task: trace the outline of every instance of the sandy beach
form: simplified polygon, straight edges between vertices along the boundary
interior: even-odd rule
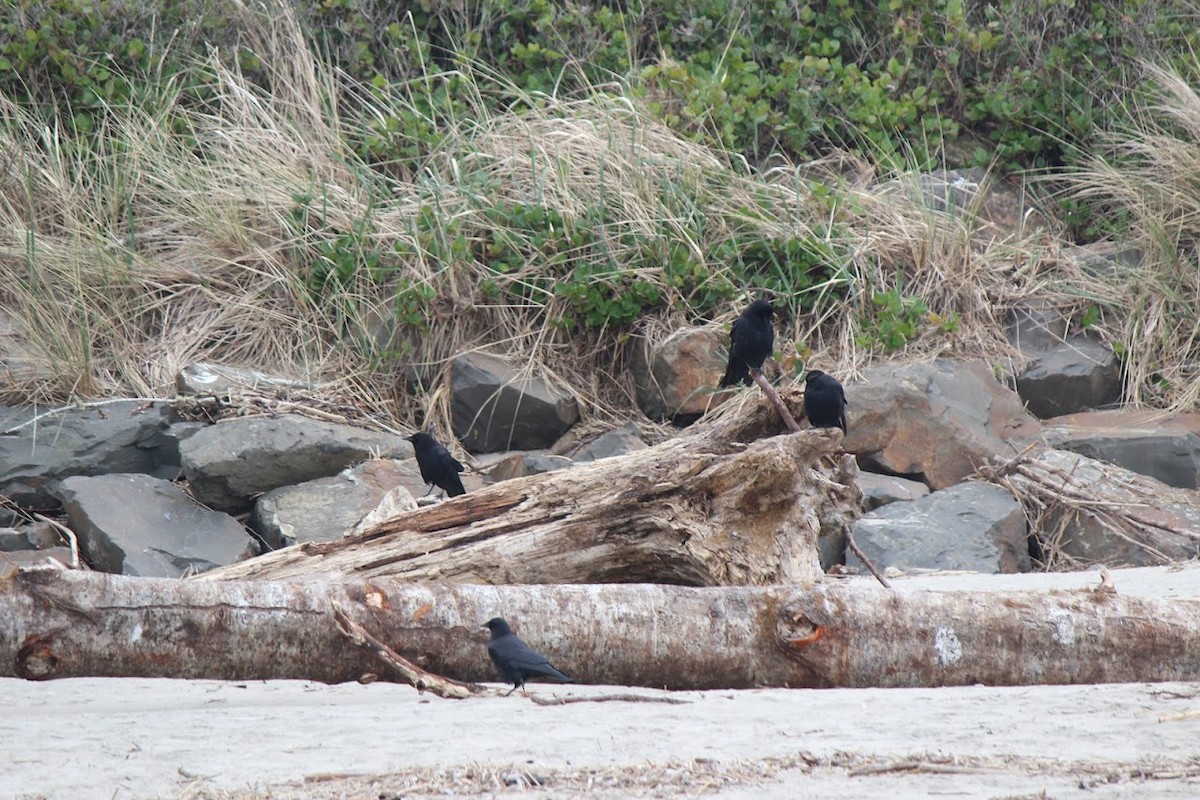
[[[1200,710],[1200,683],[913,689],[760,690],[667,693],[618,687],[537,685],[531,691],[540,698],[594,698],[630,693],[648,699],[540,705],[518,695],[446,701],[389,683],[329,685],[292,681],[250,683],[132,679],[74,679],[40,683],[0,679],[0,798],[572,797],[591,797],[850,798],[935,797],[972,798],[1191,798],[1200,796],[1200,718],[1173,718]],[[905,579],[909,585],[940,589],[1084,588],[1099,582],[1096,572],[1065,575],[944,575]],[[1200,597],[1200,569],[1188,567],[1112,571],[1119,592],[1154,596]]]

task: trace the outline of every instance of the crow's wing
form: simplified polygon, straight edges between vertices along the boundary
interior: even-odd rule
[[[497,669],[506,680],[516,681],[527,676],[537,675],[554,678],[569,683],[571,679],[553,667],[547,657],[533,650],[514,634],[489,641],[488,650]]]

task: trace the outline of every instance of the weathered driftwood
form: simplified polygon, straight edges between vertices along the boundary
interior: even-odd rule
[[[979,470],[979,476],[1008,489],[1023,505],[1039,538],[1047,562],[1052,566],[1088,566],[1090,562],[1071,541],[1073,527],[1082,525],[1101,530],[1120,542],[1133,563],[1168,563],[1195,558],[1200,550],[1200,492],[1166,486],[1152,478],[1072,452],[1032,445],[1019,455],[999,465]]]
[[[680,689],[770,687],[995,685],[1200,680],[1200,600],[1128,598],[1105,588],[1050,592],[939,592],[883,588],[861,582],[803,587],[686,587],[642,584],[497,586],[369,581],[183,581],[43,570],[0,579],[0,675],[40,679],[83,676],[149,676],[226,679],[294,678],[338,683],[378,669],[376,657],[351,643],[334,621],[334,605],[418,667],[459,681],[497,680],[485,653],[484,619],[503,614],[527,640],[577,681]]]
[[[335,542],[303,544],[199,575],[198,580],[273,579],[319,576],[382,577],[498,584],[648,582],[694,585],[761,585],[805,582],[821,575],[816,546],[818,534],[835,532],[858,516],[861,498],[854,459],[841,451],[841,433],[817,429],[776,436],[783,424],[770,404],[760,402],[694,433],[647,449],[561,471],[502,482],[433,506],[397,515],[362,532]],[[800,393],[784,392],[784,403],[800,408]]]

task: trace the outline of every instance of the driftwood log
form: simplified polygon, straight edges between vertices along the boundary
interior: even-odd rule
[[[1049,592],[941,592],[882,588],[864,581],[803,587],[686,587],[644,584],[496,586],[402,582],[388,579],[338,581],[184,581],[38,569],[0,578],[0,675],[37,679],[89,676],[146,676],[248,680],[291,678],[340,683],[381,669],[375,657],[345,636],[333,617],[335,607],[417,667],[461,681],[497,680],[485,653],[484,620],[503,614],[529,643],[580,682],[688,689],[767,687],[1002,685],[1200,680],[1200,601],[1122,596],[1108,586]]]
[[[861,499],[855,460],[841,450],[841,432],[814,429],[778,436],[784,424],[771,404],[761,401],[687,435],[650,448],[556,472],[505,481],[433,506],[395,516],[361,532],[337,541],[302,544],[201,574],[198,581],[314,577],[396,578],[494,584],[650,582],[697,586],[797,583],[814,580],[821,574],[816,547],[818,535],[837,532],[859,516]],[[802,407],[801,392],[784,391],[782,401],[796,410]]]

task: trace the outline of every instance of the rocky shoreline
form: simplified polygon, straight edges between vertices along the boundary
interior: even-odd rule
[[[1048,347],[1046,337],[1019,334],[1026,321],[1014,321],[1014,337],[1053,357],[1033,359],[1011,389],[981,360],[880,364],[846,385],[850,431],[843,445],[859,462],[864,514],[852,530],[860,546],[880,567],[903,571],[965,569],[988,573],[1028,571],[1036,566],[1145,565],[1192,558],[1200,530],[1200,418],[1187,414],[1165,417],[1134,410],[1078,411],[1111,395],[1111,367],[1068,339]],[[0,525],[0,551],[9,562],[28,563],[49,557],[71,565],[70,535],[50,517],[59,513],[76,538],[82,567],[139,576],[181,577],[298,543],[336,540],[382,515],[412,508],[426,489],[402,433],[366,419],[351,419],[298,400],[304,391],[284,378],[211,365],[193,365],[179,375],[180,398],[173,402],[114,401],[53,411],[17,408],[0,409],[0,493],[10,501]],[[521,379],[499,358],[469,354],[453,370],[454,434],[475,453],[473,467],[464,477],[468,491],[490,483],[649,447],[636,421],[583,436],[568,423],[578,411],[573,402],[536,380]],[[1055,462],[1067,487],[1071,474],[1092,471],[1117,485],[1137,485],[1173,537],[1133,546],[1113,526],[1095,497],[1061,514],[1043,513],[997,465],[1012,464],[1031,451]],[[722,366],[719,348],[674,347],[675,336],[657,350],[651,379],[658,388],[705,397],[709,408],[738,395],[710,391]],[[821,538],[822,568],[842,571],[860,566],[837,534]],[[1034,406],[1074,411],[1041,421],[1027,410]],[[719,336],[718,331],[691,329],[680,334],[685,341]],[[216,424],[206,418],[222,407],[227,415]],[[241,416],[227,413],[242,398]],[[1094,371],[1075,382],[1087,363]]]

